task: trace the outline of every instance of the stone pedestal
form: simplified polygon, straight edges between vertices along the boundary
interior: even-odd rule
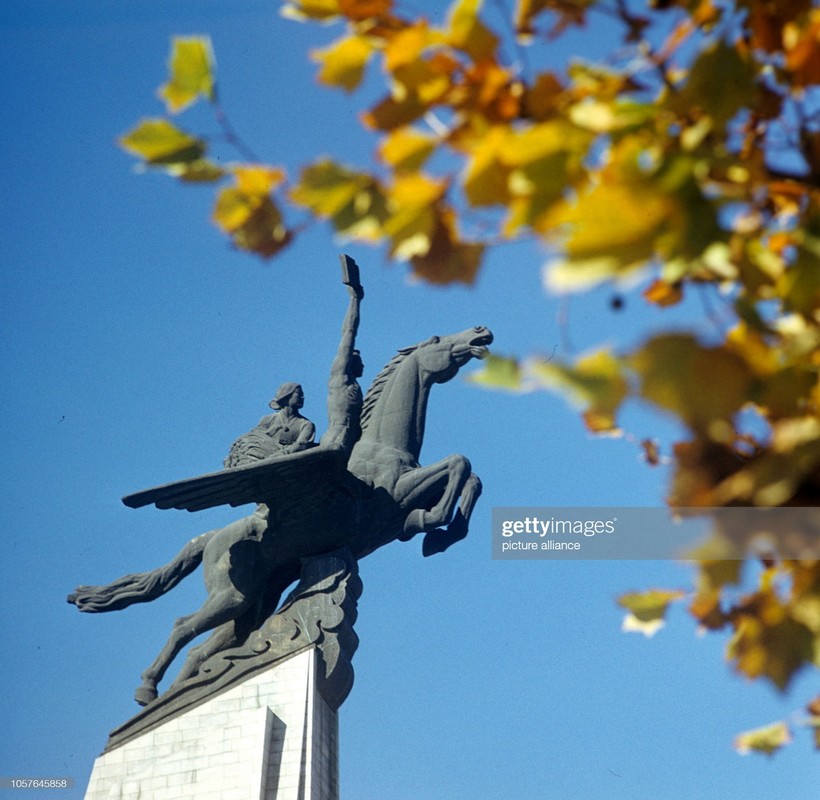
[[[322,658],[313,646],[219,694],[201,704],[102,754],[95,763],[85,800],[180,800],[189,798],[199,800],[338,800],[338,717],[318,691],[323,674]]]

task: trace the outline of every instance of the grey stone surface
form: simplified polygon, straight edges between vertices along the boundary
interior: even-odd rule
[[[434,336],[398,352],[376,377],[363,400],[357,383],[363,367],[355,345],[362,291],[355,262],[343,256],[343,278],[351,297],[329,383],[329,429],[315,448],[301,434],[313,425],[298,414],[302,398],[295,388],[281,391],[282,415],[288,407],[292,426],[284,446],[293,450],[195,478],[172,483],[127,496],[123,502],[134,508],[153,503],[158,507],[197,510],[218,505],[256,503],[255,513],[189,541],[171,562],[150,572],[127,575],[105,586],[81,586],[67,599],[84,612],[112,611],[161,596],[202,563],[209,594],[201,609],[176,621],[167,644],[144,673],[135,698],[143,705],[157,702],[157,685],[180,650],[202,632],[213,631],[206,643],[192,649],[170,691],[174,692],[200,673],[211,656],[246,645],[276,609],[285,590],[306,570],[323,571],[321,557],[345,551],[356,561],[388,543],[424,534],[423,555],[438,553],[465,536],[481,484],[464,455],[453,455],[425,467],[418,460],[424,436],[428,397],[433,386],[451,380],[466,363],[485,354],[493,334],[482,326],[446,336]],[[273,625],[270,648],[277,649],[276,625],[297,624],[298,629],[315,629],[320,600],[301,605]],[[202,683],[200,691],[206,696],[212,688]]]
[[[309,647],[194,707],[109,748],[96,760],[85,796],[86,800],[287,800],[338,800],[338,716],[321,695],[324,668],[317,649]]]

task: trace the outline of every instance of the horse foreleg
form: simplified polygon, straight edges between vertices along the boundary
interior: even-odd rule
[[[462,455],[452,455],[435,464],[411,470],[403,474],[397,482],[394,492],[396,498],[403,508],[410,509],[405,521],[402,538],[407,539],[420,532],[427,531],[447,523],[452,519],[457,500],[471,474],[470,462]]]
[[[477,501],[482,491],[481,481],[475,473],[471,473],[464,485],[461,496],[459,506],[452,520],[445,530],[438,529],[427,531],[422,543],[422,552],[424,557],[443,552],[453,544],[467,537],[470,517]]]

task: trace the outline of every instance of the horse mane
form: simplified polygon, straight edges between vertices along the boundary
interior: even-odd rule
[[[417,350],[420,344],[411,346],[400,349],[378,374],[373,381],[364,398],[360,421],[361,432],[366,430],[374,408],[378,401],[388,380],[405,359]]]

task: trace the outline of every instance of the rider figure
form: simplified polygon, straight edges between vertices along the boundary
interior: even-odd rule
[[[277,455],[284,455],[306,449],[314,444],[315,428],[314,424],[299,413],[304,403],[304,393],[300,384],[287,382],[281,385],[268,405],[273,409],[278,409],[278,413],[267,415],[261,419],[255,428],[235,441],[224,463],[225,467],[235,467]]]

